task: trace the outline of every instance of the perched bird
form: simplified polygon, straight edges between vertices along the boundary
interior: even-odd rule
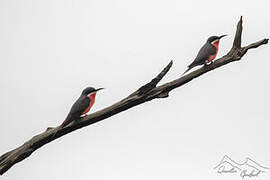
[[[187,70],[182,74],[184,74],[194,67],[199,65],[203,65],[203,64],[207,65],[207,63],[212,62],[215,58],[218,52],[219,46],[219,40],[223,37],[227,36],[228,35],[223,35],[221,36],[213,36],[209,37],[205,44],[202,47],[199,51],[194,61],[189,65]]]
[[[60,126],[56,127],[57,128],[55,132],[51,137],[51,139],[53,139],[57,133],[59,129],[60,129],[67,125],[73,121],[79,119],[81,116],[86,114],[90,110],[93,105],[95,101],[96,92],[105,88],[100,88],[96,89],[92,87],[88,87],[83,90],[81,95],[73,105],[69,113],[66,118]],[[50,127],[49,129],[51,129]]]
[[[88,87],[83,90],[81,95],[73,105],[69,113],[64,121],[60,126],[60,128],[61,128],[67,125],[73,121],[80,118],[81,116],[86,114],[90,110],[93,105],[95,101],[96,92],[105,88],[100,88],[96,89],[92,87]]]

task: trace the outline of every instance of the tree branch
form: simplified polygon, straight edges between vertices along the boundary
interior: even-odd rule
[[[169,96],[169,92],[174,89],[181,86],[198,77],[205,73],[227,64],[231,62],[237,61],[241,59],[249,49],[256,48],[264,44],[268,44],[268,39],[264,39],[260,41],[256,42],[245,47],[241,47],[242,25],[242,16],[238,23],[236,33],[233,44],[232,48],[227,55],[226,55],[207,66],[204,66],[199,69],[177,79],[157,87],[157,85],[160,81],[166,74],[172,66],[172,61],[152,80],[127,97],[120,101],[108,107],[87,116],[61,129],[55,128],[49,128],[44,132],[35,136],[17,148],[8,152],[4,154],[0,157],[0,173],[1,175],[8,171],[12,166],[30,156],[33,152],[41,147],[46,144],[60,137],[78,129],[82,128],[105,119],[116,114],[126,110],[130,108],[148,101],[158,98],[164,98]]]
[[[239,21],[237,25],[237,28],[233,44],[233,48],[240,48],[241,46],[242,36],[242,32],[243,28],[242,24],[243,20],[242,22],[242,16],[241,16]]]

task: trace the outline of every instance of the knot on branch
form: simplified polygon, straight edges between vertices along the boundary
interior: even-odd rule
[[[165,98],[169,97],[169,92],[167,91],[165,92],[164,92],[158,95],[157,98]]]

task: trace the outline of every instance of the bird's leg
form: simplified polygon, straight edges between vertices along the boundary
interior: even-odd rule
[[[206,60],[204,64],[206,66],[208,66],[212,64],[214,62],[210,60]]]
[[[83,118],[87,116],[87,114],[83,114],[79,117]]]
[[[75,119],[74,122],[77,123],[80,121],[82,121],[80,120],[87,116],[87,114],[82,114],[79,119]]]

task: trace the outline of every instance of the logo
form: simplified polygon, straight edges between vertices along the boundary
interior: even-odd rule
[[[231,159],[229,156],[225,155],[217,166],[213,168],[218,172],[216,173],[224,174],[228,173],[235,174],[239,174],[241,178],[250,177],[255,177],[259,176],[259,174],[263,173],[269,170],[269,168],[267,167],[262,166],[258,163],[251,159],[252,158],[247,157],[244,163],[239,163]]]

